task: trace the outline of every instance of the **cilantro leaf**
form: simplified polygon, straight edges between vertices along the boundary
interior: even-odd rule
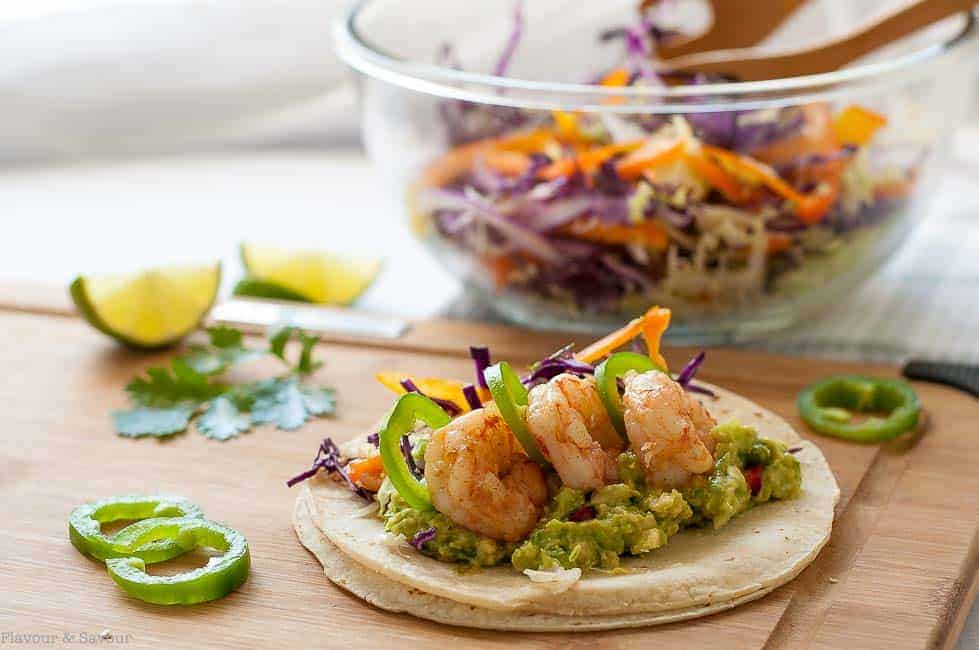
[[[303,397],[304,405],[309,413],[316,416],[329,415],[334,413],[336,404],[335,391],[331,389],[323,387],[300,386],[300,391]]]
[[[285,348],[295,330],[293,326],[285,326],[277,329],[270,333],[269,338],[269,352],[277,357],[284,362],[288,363],[285,354]]]
[[[212,348],[205,346],[193,346],[189,352],[182,357],[183,361],[193,369],[202,374],[209,375],[216,375],[222,373],[230,367],[263,356],[264,352],[241,347]]]
[[[242,414],[232,400],[224,396],[213,399],[209,407],[196,421],[197,430],[207,437],[219,440],[226,440],[236,436],[240,433],[248,431],[251,427],[251,418],[246,414]]]
[[[309,374],[322,366],[322,362],[312,360],[312,353],[315,346],[320,340],[319,336],[308,335],[301,331],[299,331],[299,338],[301,345],[301,350],[298,362],[295,367],[296,372],[303,374]]]
[[[257,424],[274,423],[279,429],[292,430],[299,428],[311,417],[332,413],[335,407],[334,393],[331,389],[306,387],[300,385],[294,376],[260,382],[254,386],[255,399],[252,409],[252,420]]]
[[[207,375],[196,370],[178,357],[172,361],[170,370],[164,367],[154,367],[146,370],[147,378],[141,377],[134,378],[126,387],[134,403],[140,406],[164,408],[190,404],[195,405],[213,398],[225,390],[223,385],[210,383]]]
[[[222,325],[213,327],[207,329],[210,339],[211,345],[218,348],[239,348],[243,347],[243,336],[242,332],[232,327]]]
[[[135,408],[112,414],[118,434],[131,437],[172,435],[186,430],[190,421],[202,406],[206,407],[197,420],[196,427],[201,434],[214,439],[227,440],[249,430],[253,424],[273,423],[281,429],[297,429],[312,417],[333,413],[335,406],[334,393],[331,389],[301,385],[299,378],[309,374],[323,364],[313,360],[313,351],[320,337],[307,334],[290,326],[281,328],[270,334],[268,350],[245,348],[243,334],[236,328],[221,326],[208,329],[211,344],[193,346],[187,353],[172,360],[170,366],[152,367],[142,376],[136,376],[126,387]],[[271,353],[291,367],[289,374],[278,378],[242,385],[228,385],[215,379],[232,365]],[[287,344],[296,335],[301,349],[295,364],[291,365],[285,355]]]
[[[117,411],[112,414],[116,430],[119,435],[127,437],[164,437],[184,431],[187,427],[195,409],[189,406],[176,406],[171,408],[139,407],[126,411]]]

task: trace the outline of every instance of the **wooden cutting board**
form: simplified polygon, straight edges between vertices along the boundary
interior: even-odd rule
[[[0,539],[0,634],[38,635],[60,645],[94,642],[104,630],[129,647],[380,647],[496,646],[557,647],[572,643],[604,647],[887,648],[952,647],[974,600],[978,564],[979,478],[974,462],[979,456],[979,402],[962,393],[925,383],[916,386],[928,411],[929,427],[919,438],[878,447],[856,445],[815,436],[840,482],[842,493],[832,539],[812,566],[793,582],[752,603],[702,620],[653,628],[591,634],[505,634],[447,627],[377,610],[332,585],[296,539],[289,522],[295,493],[284,481],[307,467],[322,436],[343,440],[368,428],[390,404],[391,395],[371,379],[381,368],[468,379],[472,371],[465,347],[476,342],[490,345],[495,357],[526,364],[568,341],[566,336],[527,333],[511,328],[452,321],[420,322],[399,342],[330,340],[317,349],[326,364],[316,379],[339,390],[338,416],[316,421],[297,432],[260,429],[223,444],[191,431],[167,441],[122,439],[114,435],[108,413],[127,404],[122,388],[132,375],[167,358],[167,353],[141,354],[124,351],[69,314],[59,292],[52,296],[0,288],[0,369],[0,480],[4,505],[4,533]],[[185,608],[148,605],[129,598],[114,586],[103,566],[80,556],[68,542],[66,524],[70,509],[84,501],[124,493],[159,491],[183,495],[199,503],[209,517],[240,529],[250,540],[253,562],[252,576],[241,590],[215,603]],[[804,432],[794,405],[795,394],[810,381],[839,371],[893,376],[894,370],[718,349],[710,351],[701,377],[739,392],[787,418]],[[666,356],[676,367],[691,355],[691,350],[673,349]],[[272,369],[258,365],[241,376],[262,376]]]

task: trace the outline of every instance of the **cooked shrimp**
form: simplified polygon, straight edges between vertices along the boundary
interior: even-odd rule
[[[690,396],[684,389],[666,374],[659,372],[648,372],[643,374],[629,373],[625,377],[625,391],[623,397],[625,425],[629,439],[645,470],[650,483],[659,487],[680,487],[686,484],[692,475],[705,473],[712,468],[714,443],[710,432],[717,423],[699,401]]]
[[[538,385],[530,391],[527,418],[528,427],[543,454],[552,464],[566,486],[584,490],[598,488],[617,479],[616,457],[623,447],[622,441],[611,422],[598,394],[594,377],[582,378],[569,374],[561,374],[544,384]]]
[[[425,476],[433,504],[439,511],[460,525],[491,538],[512,542],[525,538],[535,527],[549,498],[545,477],[540,467],[529,459],[494,407],[469,412],[433,433],[425,452]]]

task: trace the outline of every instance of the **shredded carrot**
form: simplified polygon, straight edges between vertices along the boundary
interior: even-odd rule
[[[753,193],[750,188],[746,186],[722,168],[704,156],[689,154],[684,159],[688,166],[692,168],[695,173],[700,176],[723,195],[727,199],[736,204],[742,204],[751,200]]]
[[[641,328],[643,337],[647,346],[648,356],[665,370],[668,370],[668,365],[660,350],[662,336],[669,327],[671,316],[671,311],[665,308],[653,307],[642,318],[642,324]]]
[[[767,235],[767,253],[772,254],[786,251],[792,248],[794,242],[792,237],[786,233],[770,232]]]
[[[424,171],[421,178],[420,185],[427,187],[441,187],[451,183],[471,169],[477,154],[486,149],[488,144],[484,141],[479,141],[455,148],[431,163]]]
[[[599,147],[582,150],[578,152],[578,160],[582,171],[589,173],[593,172],[599,168],[601,164],[617,155],[630,153],[638,149],[644,144],[645,140],[640,139],[630,141],[615,143]]]
[[[628,225],[607,224],[593,219],[587,219],[574,221],[559,229],[559,233],[594,242],[610,244],[622,244],[635,243],[661,251],[665,251],[668,246],[668,233],[662,225],[655,221],[644,221],[636,224]]]
[[[382,371],[377,373],[375,377],[382,385],[396,393],[401,394],[406,392],[400,382],[406,379],[412,380],[422,393],[430,397],[451,401],[455,404],[464,412],[471,410],[463,392],[464,383],[457,381],[439,378],[419,378],[395,371]]]
[[[685,148],[685,142],[679,141],[674,143],[669,143],[649,148],[645,147],[638,149],[618,162],[616,168],[619,175],[624,179],[633,180],[641,176],[646,170],[680,160]]]
[[[659,350],[662,333],[666,330],[669,324],[671,313],[669,309],[653,306],[644,315],[631,321],[622,328],[611,333],[586,347],[577,354],[575,358],[588,363],[592,363],[613,352],[641,334],[645,339],[651,358],[666,369],[666,363]]]
[[[480,141],[487,145],[491,145],[496,148],[511,151],[515,151],[528,154],[544,150],[549,146],[557,142],[554,131],[544,128],[520,132],[500,138]]]
[[[484,262],[492,277],[496,288],[501,288],[507,286],[510,282],[510,276],[515,268],[515,263],[511,256],[501,255],[484,258]]]
[[[365,458],[353,460],[347,464],[346,468],[349,478],[356,484],[364,487],[368,487],[364,482],[377,483],[379,488],[380,479],[383,475],[384,469],[380,454]]]
[[[833,121],[833,130],[839,142],[843,144],[850,144],[860,146],[866,145],[878,130],[887,124],[887,118],[867,109],[856,105],[851,105],[840,112]]]
[[[806,195],[796,204],[797,216],[806,223],[815,224],[820,222],[836,202],[840,193],[840,183],[838,179],[827,179],[814,194]]]
[[[527,171],[531,165],[531,160],[529,156],[520,152],[495,149],[490,149],[485,153],[484,160],[486,165],[496,171],[509,176],[519,176]]]

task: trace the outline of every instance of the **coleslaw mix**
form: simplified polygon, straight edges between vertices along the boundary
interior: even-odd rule
[[[742,304],[780,290],[780,281],[840,248],[856,232],[885,221],[905,204],[916,180],[918,164],[892,165],[869,146],[888,120],[863,106],[851,105],[836,111],[827,102],[771,109],[667,115],[553,112],[545,113],[451,101],[440,106],[452,149],[424,169],[409,198],[417,228],[477,266],[470,273],[491,291],[515,291],[584,312],[615,314],[640,312],[653,303],[721,308]],[[611,87],[658,85],[671,81],[650,66],[657,41],[670,35],[645,17],[639,25],[605,32],[602,39],[622,38],[627,46],[624,64],[597,77],[595,83]],[[516,27],[495,70],[504,75],[523,28],[518,6]],[[726,79],[695,76],[683,81],[706,84]],[[453,65],[450,48],[445,47],[442,62]],[[627,99],[612,95],[608,102],[624,103]]]

